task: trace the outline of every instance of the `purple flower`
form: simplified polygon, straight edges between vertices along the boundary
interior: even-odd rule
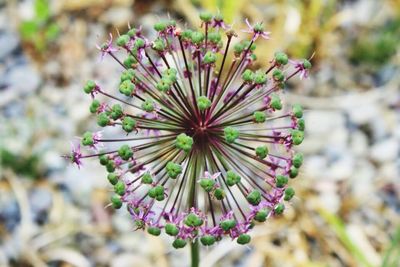
[[[83,165],[81,159],[83,156],[81,152],[80,145],[79,143],[76,147],[71,141],[71,155],[69,157],[72,163],[76,164],[78,167],[79,168]]]
[[[245,21],[249,29],[247,30],[243,30],[243,32],[251,33],[253,34],[252,41],[256,41],[258,38],[260,36],[265,39],[267,40],[270,39],[270,32],[264,31],[263,28],[262,23],[256,23],[253,27],[249,22],[247,18],[246,19]]]
[[[118,51],[118,49],[114,48],[112,44],[113,42],[113,37],[111,33],[109,35],[110,38],[100,46],[96,44],[97,50],[98,48],[101,52],[101,60],[103,60],[104,56],[107,54]]]

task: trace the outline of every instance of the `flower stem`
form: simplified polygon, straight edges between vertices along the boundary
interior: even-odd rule
[[[197,239],[194,240],[196,241],[191,242],[191,267],[199,267],[199,244]]]

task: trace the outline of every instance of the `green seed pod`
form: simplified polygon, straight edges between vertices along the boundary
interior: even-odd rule
[[[309,69],[313,66],[312,65],[309,60],[305,59],[303,61],[303,66],[305,69]]]
[[[119,92],[124,95],[129,97],[130,96],[134,93],[135,87],[135,85],[129,80],[125,80],[120,84],[119,88]]]
[[[257,123],[262,123],[266,121],[266,114],[263,112],[259,111],[255,111],[253,114],[254,121]]]
[[[81,143],[84,146],[92,146],[94,143],[93,134],[90,132],[85,132],[83,135]]]
[[[214,191],[214,196],[217,200],[221,200],[225,198],[226,194],[224,190],[220,188],[216,188]]]
[[[114,185],[114,189],[115,193],[121,196],[125,194],[125,184],[124,182],[120,180],[121,181],[119,181]]]
[[[294,178],[296,178],[298,174],[298,169],[296,167],[292,166],[289,171],[289,177],[293,179]]]
[[[103,112],[104,113],[100,113],[97,117],[97,124],[102,127],[103,127],[107,126],[110,122],[110,120],[107,115],[107,114]]]
[[[167,23],[165,21],[161,21],[154,24],[154,29],[159,32],[166,30],[167,26]]]
[[[304,119],[298,119],[297,122],[297,129],[301,131],[304,131],[305,129],[305,123]]]
[[[147,172],[144,174],[143,175],[141,180],[143,184],[151,184],[153,181],[153,179],[150,173],[148,172]]]
[[[199,183],[202,188],[207,192],[211,192],[214,188],[215,182],[213,179],[203,178],[204,179],[200,179]]]
[[[130,69],[123,71],[123,72],[120,78],[121,83],[125,81],[126,80],[134,81],[132,80],[134,79],[136,75],[135,74],[135,70],[131,68]]]
[[[281,100],[277,94],[272,94],[271,96],[270,107],[275,110],[281,110],[282,108],[282,104]]]
[[[136,59],[131,55],[129,55],[124,61],[123,63],[126,68],[134,68],[137,63],[138,63]]]
[[[118,150],[118,155],[124,160],[128,160],[133,156],[133,152],[132,148],[127,145],[125,145],[121,146]]]
[[[144,40],[141,38],[137,38],[136,40],[135,38],[134,46],[136,49],[140,48],[144,48],[145,46],[145,40]]]
[[[204,35],[202,32],[194,31],[191,36],[191,42],[192,40],[193,44],[198,45],[203,42],[205,36]]]
[[[266,158],[266,155],[267,157],[269,150],[268,152],[268,147],[265,145],[260,145],[262,146],[258,146],[255,150],[256,154],[258,158],[262,159]]]
[[[193,138],[189,136],[188,136],[184,133],[180,133],[176,138],[175,145],[177,148],[182,150],[186,152],[186,153],[190,151],[192,147],[193,143]]]
[[[259,204],[261,201],[261,195],[260,191],[256,190],[253,190],[252,192],[248,194],[246,198],[249,203],[255,206]]]
[[[282,71],[278,69],[275,69],[272,74],[274,80],[278,82],[283,82],[285,78],[285,77]]]
[[[287,187],[289,188],[286,188],[284,195],[284,200],[287,201],[291,200],[295,194],[295,190],[291,187]]]
[[[125,35],[122,35],[118,37],[116,42],[117,46],[124,47],[126,47],[130,40],[130,37],[128,35],[124,34]]]
[[[114,173],[109,173],[107,177],[107,178],[110,183],[110,184],[115,185],[117,184],[118,180],[118,175]]]
[[[175,240],[174,241],[172,244],[175,249],[179,249],[185,247],[187,243],[184,239],[181,239],[179,238]]]
[[[208,37],[209,41],[215,44],[218,44],[221,40],[221,34],[218,32],[210,32],[208,35]]]
[[[266,221],[266,219],[268,215],[268,210],[264,209],[260,209],[255,215],[254,220],[259,221],[257,222],[262,222]]]
[[[225,220],[221,222],[220,222],[219,226],[225,231],[228,231],[235,227],[237,223],[236,222],[234,219],[227,219],[229,220]]]
[[[288,182],[288,177],[283,175],[277,175],[276,178],[276,186],[279,188],[283,188]]]
[[[243,81],[247,83],[252,83],[254,80],[255,76],[254,72],[249,69],[247,69],[243,72],[242,77]]]
[[[293,156],[292,161],[292,163],[294,167],[299,168],[300,168],[303,162],[303,154],[301,153],[297,153]]]
[[[294,145],[300,145],[304,139],[304,132],[297,130],[292,130],[291,132],[292,140]]]
[[[213,17],[213,15],[211,13],[207,12],[201,12],[199,16],[202,21],[207,23],[211,21]]]
[[[214,236],[210,235],[205,235],[200,238],[200,243],[201,241],[202,245],[206,246],[210,246],[212,245],[216,242],[216,238]]]
[[[91,113],[95,113],[99,110],[98,109],[100,106],[101,105],[99,101],[95,99],[96,100],[93,100],[90,106],[89,110]]]
[[[94,81],[90,80],[88,81],[87,81],[84,87],[84,92],[87,94],[89,94],[93,92],[93,91],[96,87],[96,85]]]
[[[107,155],[101,155],[100,157],[99,155],[100,164],[104,166],[109,162],[109,159]]]
[[[172,179],[176,179],[177,176],[182,173],[182,169],[181,165],[175,163],[170,161],[170,162],[167,163],[166,168],[168,176]]]
[[[191,227],[195,227],[200,226],[203,224],[203,220],[201,219],[196,215],[192,213],[191,213],[187,215],[184,222],[187,226]]]
[[[166,92],[170,90],[172,85],[172,81],[168,78],[165,77],[163,78],[156,84],[156,88],[160,91],[162,92]]]
[[[281,52],[276,52],[275,55],[275,62],[279,64],[280,65],[286,65],[288,62],[288,57],[285,53]]]
[[[282,214],[285,208],[284,204],[280,203],[276,205],[274,209],[275,214],[279,215]]]
[[[110,159],[106,165],[106,168],[107,172],[111,173],[115,171],[115,162],[111,160]]]
[[[118,104],[114,104],[112,107],[111,114],[110,112],[110,117],[114,120],[116,120],[122,117],[123,115],[123,111],[121,105]]]
[[[302,106],[298,104],[294,104],[292,108],[292,111],[293,115],[297,118],[302,118],[303,114],[303,110]]]
[[[128,133],[133,131],[134,128],[135,130],[136,124],[136,120],[132,119],[134,118],[128,117],[127,116],[125,117],[124,118],[122,122],[122,127],[124,131],[128,132]]]
[[[154,101],[153,101],[150,99],[146,99],[142,104],[141,106],[143,110],[147,111],[145,112],[150,112],[154,111],[155,107],[154,109]]]
[[[210,51],[207,51],[203,58],[203,62],[206,64],[214,64],[216,62],[217,58],[216,54]]]
[[[175,224],[167,223],[165,226],[165,231],[168,235],[172,236],[176,236],[179,232],[179,230],[177,226]]]
[[[267,80],[267,75],[263,72],[257,71],[254,76],[254,83],[258,85],[262,85],[266,84]]]
[[[159,52],[163,52],[165,50],[166,46],[165,42],[161,39],[160,38],[156,39],[153,43],[152,48],[157,51]]]
[[[149,234],[156,236],[159,236],[161,233],[161,229],[158,227],[149,227],[147,230]]]
[[[119,195],[113,195],[111,198],[111,203],[113,208],[116,209],[120,209],[122,206],[122,201]]]
[[[239,131],[236,129],[232,127],[229,126],[224,128],[224,135],[226,142],[230,143],[234,143],[235,141],[239,136]]]
[[[197,98],[197,105],[199,109],[199,110],[203,111],[209,108],[210,106],[211,108],[211,102],[208,98],[204,96],[201,96]]]
[[[243,245],[248,243],[252,240],[251,239],[250,235],[246,234],[241,234],[237,239],[237,243]]]
[[[226,178],[226,182],[228,186],[234,186],[234,185],[239,183],[241,181],[241,177],[238,174],[231,170],[228,170],[226,176],[227,176]]]

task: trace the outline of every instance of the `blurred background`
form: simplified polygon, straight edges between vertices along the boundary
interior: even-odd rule
[[[120,71],[119,66],[106,57],[101,63],[95,45],[104,42],[109,32],[126,31],[128,21],[133,25],[142,25],[147,33],[156,21],[169,15],[179,21],[197,26],[199,10],[221,11],[228,23],[233,23],[235,29],[245,29],[245,17],[255,21],[264,21],[267,29],[272,32],[272,40],[258,43],[258,65],[265,66],[275,50],[284,50],[293,58],[309,57],[315,52],[312,72],[308,80],[293,80],[286,92],[286,102],[300,102],[306,109],[307,137],[300,149],[307,156],[300,178],[293,181],[298,195],[282,218],[272,220],[252,231],[253,241],[249,247],[238,246],[229,239],[201,252],[202,266],[368,266],[396,267],[400,266],[400,33],[400,0],[257,0],[242,1],[220,0],[179,0],[173,1],[110,0],[0,0],[0,154],[1,158],[0,201],[0,266],[51,266],[188,267],[188,250],[174,250],[164,237],[153,237],[135,229],[126,210],[105,209],[111,192],[102,169],[96,161],[87,162],[81,170],[65,162],[60,156],[69,152],[71,139],[94,127],[94,120],[88,111],[90,100],[81,90],[86,79],[101,79],[112,84]]]

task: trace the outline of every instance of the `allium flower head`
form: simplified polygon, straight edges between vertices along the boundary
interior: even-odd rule
[[[262,22],[250,27],[248,40],[239,41],[236,34],[227,28],[221,15],[214,16],[208,13],[200,15],[202,22],[200,29],[180,29],[174,20],[159,21],[154,27],[158,34],[153,41],[143,36],[140,29],[132,29],[116,38],[116,45],[111,44],[112,38],[99,48],[103,56],[110,56],[122,67],[118,88],[104,88],[98,83],[89,80],[83,90],[94,98],[88,110],[96,116],[98,126],[104,128],[102,134],[85,132],[80,143],[89,150],[96,148],[96,154],[83,155],[78,147],[74,147],[70,160],[80,166],[83,158],[97,157],[108,173],[107,177],[115,192],[110,198],[111,206],[118,209],[125,205],[138,229],[146,229],[150,234],[158,236],[163,232],[173,238],[172,245],[176,248],[184,247],[188,242],[198,239],[204,246],[209,246],[227,236],[242,244],[248,244],[251,238],[248,233],[253,226],[283,212],[285,207],[284,201],[290,201],[296,192],[288,184],[290,179],[296,178],[304,157],[292,149],[303,142],[305,127],[302,108],[299,104],[289,108],[284,106],[280,96],[288,79],[298,74],[305,78],[311,65],[309,61],[290,61],[285,53],[277,52],[266,70],[254,68],[256,39],[260,36],[268,40],[269,32],[264,32]],[[107,128],[114,128],[113,137],[108,133]],[[113,149],[106,149],[110,142]]]

